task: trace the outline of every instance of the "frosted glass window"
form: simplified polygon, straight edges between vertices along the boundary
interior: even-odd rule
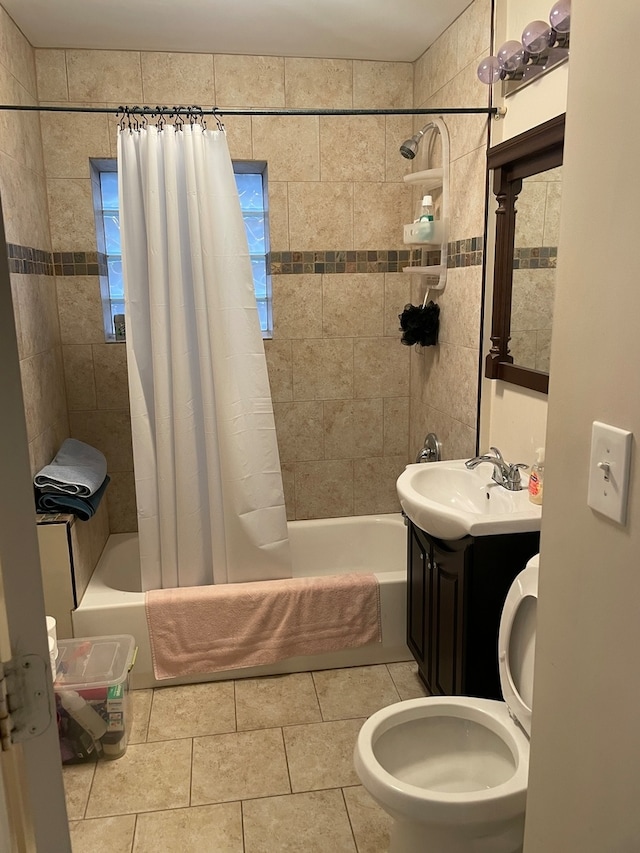
[[[235,161],[234,169],[253,273],[254,286],[262,334],[267,338],[272,335],[271,284],[267,269],[267,262],[269,249],[267,212],[266,163],[250,161]],[[124,328],[122,321],[124,314],[124,301],[120,233],[118,187],[118,178],[114,161],[100,161],[99,174],[100,197],[98,227],[102,232],[98,237],[98,246],[107,254],[108,298],[104,293],[106,335],[108,340],[123,340]]]

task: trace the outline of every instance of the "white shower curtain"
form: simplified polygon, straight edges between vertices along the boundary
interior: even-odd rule
[[[177,130],[172,126],[122,130],[117,138],[123,271],[125,284],[126,337],[143,590],[282,578],[292,576],[280,466],[266,364],[253,287],[251,263],[225,131],[203,130],[197,123]]]

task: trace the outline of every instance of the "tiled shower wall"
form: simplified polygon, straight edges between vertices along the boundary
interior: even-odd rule
[[[23,265],[11,263],[11,281],[25,409],[31,469],[33,473],[49,461],[69,432],[56,301],[56,281],[44,264],[27,261]],[[48,258],[51,248],[39,117],[37,113],[3,111],[0,115],[0,190],[7,241],[13,254],[14,247],[29,247],[39,250],[38,259]],[[0,102],[30,105],[37,104],[36,75],[33,49],[0,5]]]
[[[437,347],[411,351],[410,427],[410,444],[412,451],[421,446],[427,432],[434,431],[442,441],[444,458],[463,458],[474,454],[476,441],[483,267],[477,252],[466,256],[472,264],[449,269],[447,287],[443,294],[433,297],[441,306],[439,343]],[[479,60],[490,52],[491,0],[476,0],[415,64],[414,103],[415,107],[487,107],[489,88],[478,81],[476,71]],[[451,142],[450,191],[451,204],[450,241],[476,239],[481,247],[485,230],[485,193],[487,118],[480,116],[445,116]],[[416,280],[412,287],[412,303],[422,303],[425,282]],[[421,117],[415,117],[416,130],[425,123]],[[435,151],[435,165],[439,164],[439,152]]]
[[[274,337],[266,345],[289,518],[301,518],[396,510],[395,478],[420,445],[427,429],[439,432],[447,458],[472,453],[475,441],[481,269],[476,251],[462,257],[475,265],[451,270],[447,292],[441,296],[441,346],[418,353],[400,345],[397,316],[407,302],[422,300],[422,283],[395,271],[392,251],[401,248],[402,223],[412,220],[415,200],[401,176],[412,167],[398,155],[398,144],[414,130],[412,117],[229,117],[225,120],[233,159],[267,159],[269,170],[271,248],[282,266],[273,265]],[[36,50],[37,90],[41,104],[98,105],[195,103],[222,107],[386,107],[486,105],[487,90],[475,81],[475,61],[488,48],[489,1],[477,0],[416,64],[290,58],[78,50]],[[15,232],[9,242],[65,254],[66,266],[57,268],[57,304],[71,435],[95,444],[107,454],[111,477],[109,508],[112,532],[134,529],[136,519],[124,344],[104,343],[99,275],[84,264],[96,250],[89,158],[115,157],[116,125],[114,116],[43,113],[41,119],[44,161],[34,173],[46,176],[46,198],[37,210],[49,208],[51,237],[35,235]],[[485,119],[446,117],[452,136],[452,208],[450,240],[478,241],[483,232]],[[38,454],[34,469],[49,459],[66,433],[59,356],[55,376],[42,384],[50,443]],[[337,267],[296,267],[317,252]],[[2,169],[2,180],[11,181],[11,169]],[[58,327],[52,310],[51,335]],[[28,335],[42,343],[46,334]],[[23,38],[21,50],[32,51]],[[33,205],[21,205],[33,215]]]

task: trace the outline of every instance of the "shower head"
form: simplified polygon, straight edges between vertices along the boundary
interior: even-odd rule
[[[405,140],[401,145],[399,150],[402,156],[408,159],[412,159],[416,156],[421,139],[425,132],[435,126],[433,122],[431,122],[426,125],[409,139]]]

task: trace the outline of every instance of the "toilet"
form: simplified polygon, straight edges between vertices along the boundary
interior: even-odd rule
[[[458,696],[427,697],[399,702],[374,713],[360,729],[354,753],[355,770],[370,795],[393,819],[390,853],[515,853],[522,850],[528,773],[535,645],[539,555],[534,556],[513,582],[503,607],[498,638],[498,661],[504,701]]]

